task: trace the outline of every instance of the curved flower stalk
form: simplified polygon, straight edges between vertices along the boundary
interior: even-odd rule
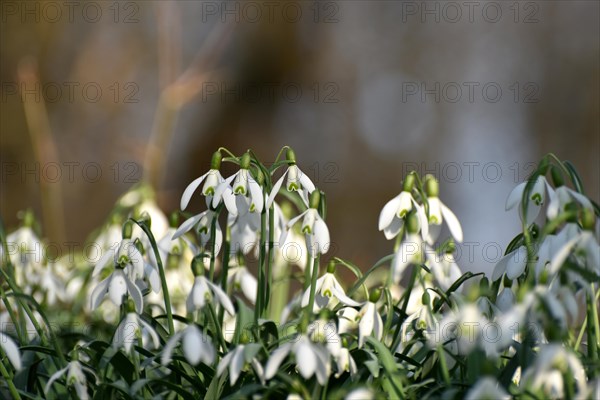
[[[79,399],[84,400],[90,398],[87,387],[87,379],[84,373],[87,373],[93,376],[97,379],[97,377],[93,370],[83,365],[79,361],[75,360],[70,362],[66,367],[58,371],[52,375],[45,386],[44,393],[47,394],[55,381],[59,379],[66,374],[66,386],[72,386],[75,390]]]
[[[526,221],[522,214],[521,208],[519,208],[519,215],[521,219],[528,226],[536,220],[540,212],[542,207],[546,201],[547,194],[552,197],[554,191],[546,179],[544,175],[539,175],[535,180],[527,201]],[[526,181],[517,185],[510,193],[506,201],[505,209],[508,211],[521,204],[528,181]]]
[[[327,272],[320,278],[316,281],[314,305],[313,306],[313,312],[318,313],[321,309],[326,308],[333,309],[337,304],[341,303],[347,306],[357,307],[361,305],[361,304],[348,297],[345,293],[343,288],[336,278],[333,272],[334,268],[329,266]],[[310,295],[310,288],[304,292],[302,299],[302,307],[308,307]]]
[[[214,346],[210,337],[204,333],[195,325],[188,325],[186,328],[172,336],[165,345],[161,359],[161,364],[165,365],[169,364],[172,358],[172,354],[179,341],[181,341],[184,356],[191,365],[197,365],[200,361],[207,365],[211,365],[214,361],[216,356],[216,352]]]
[[[526,369],[521,378],[520,385],[523,389],[528,389],[533,392],[541,391],[543,395],[552,398],[563,398],[567,397],[567,390],[566,386],[570,385],[566,378],[567,375],[571,375],[579,398],[583,398],[586,391],[586,376],[584,368],[576,355],[567,350],[559,344],[549,344],[542,347],[536,360],[530,367]]]
[[[378,230],[384,232],[385,237],[389,240],[395,238],[400,232],[405,223],[405,219],[412,210],[416,213],[423,238],[429,237],[429,226],[426,214],[423,206],[417,203],[412,194],[415,178],[414,173],[407,175],[403,185],[403,191],[391,200],[387,202],[380,213],[378,225]]]
[[[288,161],[288,167],[282,176],[275,182],[266,202],[266,207],[270,208],[273,203],[275,197],[278,193],[287,175],[286,186],[286,190],[289,192],[295,191],[299,193],[302,200],[308,207],[309,201],[309,195],[315,190],[315,186],[309,177],[304,173],[300,169],[296,164],[296,159],[294,151],[289,147],[286,152],[286,158]]]
[[[22,368],[21,355],[18,347],[14,340],[4,333],[0,331],[0,345],[7,357],[10,362],[16,370],[20,370]]]
[[[238,379],[242,371],[247,364],[251,365],[262,384],[265,385],[264,374],[264,370],[255,355],[261,350],[261,345],[256,343],[250,344],[242,344],[237,346],[223,357],[217,368],[217,375],[221,376],[227,369],[229,370],[230,384],[232,387]]]
[[[331,365],[330,362],[330,354],[325,346],[312,342],[306,334],[301,334],[297,340],[283,344],[271,354],[265,368],[265,379],[268,380],[272,379],[278,371],[282,362],[290,353],[294,353],[296,367],[302,377],[308,379],[315,375],[320,385],[325,385],[330,374]]]
[[[362,348],[364,344],[366,337],[371,336],[372,333],[377,340],[381,340],[383,336],[383,322],[381,316],[378,311],[378,307],[376,303],[379,301],[381,294],[381,289],[376,289],[371,293],[368,301],[366,301],[359,312],[358,317],[359,320],[358,325],[359,333],[358,348]]]
[[[154,328],[140,317],[136,312],[128,312],[117,328],[113,338],[113,347],[124,349],[126,353],[130,353],[133,345],[141,340],[143,347],[147,349],[158,349],[160,345],[160,340],[158,335]],[[149,342],[143,341],[149,338],[151,341],[152,347]]]
[[[429,207],[429,214],[428,221],[429,225],[428,234],[423,236],[429,244],[433,244],[439,235],[442,222],[445,221],[452,235],[457,242],[462,242],[463,238],[462,228],[458,219],[455,215],[438,197],[439,191],[439,185],[436,179],[433,176],[429,175],[425,177],[425,186],[427,195],[427,199]]]

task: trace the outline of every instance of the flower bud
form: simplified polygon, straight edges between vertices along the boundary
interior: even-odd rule
[[[179,214],[176,212],[172,212],[169,218],[169,227],[173,228],[177,228],[179,225]]]
[[[425,183],[425,188],[426,192],[429,197],[439,197],[439,184],[437,180],[434,176],[430,175],[427,175]]]
[[[488,278],[484,276],[480,281],[480,289],[484,292],[488,290],[489,288],[489,282]]]
[[[430,303],[430,296],[428,290],[424,290],[423,295],[422,293],[421,301],[423,305],[426,305]]]
[[[202,255],[198,255],[192,259],[191,268],[193,273],[195,277],[197,276],[201,276],[203,273],[205,269],[204,263],[204,259]]]
[[[132,226],[132,222],[128,221],[127,221],[123,224],[122,231],[122,238],[125,239],[130,239],[132,236],[132,232],[133,228]]]
[[[327,267],[327,273],[334,273],[335,271],[336,265],[335,261],[331,260],[330,260]]]
[[[406,218],[406,226],[408,233],[415,234],[419,231],[419,223],[415,212],[410,212]]]
[[[564,185],[564,180],[562,174],[562,173],[559,168],[553,165],[550,170],[551,171],[551,175],[554,186],[558,188],[559,187]]]
[[[291,165],[295,164],[296,162],[295,151],[294,153],[293,149],[288,147],[286,151],[286,159],[288,160],[288,164]]]
[[[263,186],[265,178],[264,175],[260,169],[258,169],[254,175],[256,176],[255,179],[257,183],[261,186]]]
[[[240,164],[240,168],[243,169],[248,169],[250,165],[251,159],[251,157],[249,153],[247,152],[241,157]]]
[[[407,175],[404,181],[403,186],[403,191],[410,192],[412,191],[414,185],[415,179],[414,172],[412,172],[408,175]]]
[[[217,152],[213,153],[211,161],[211,168],[209,169],[218,170],[219,170],[221,165],[222,156],[220,152],[219,151],[215,151]]]
[[[582,228],[585,230],[589,231],[593,231],[595,227],[596,219],[596,218],[593,211],[587,208],[582,210],[581,215],[581,220]]]
[[[35,222],[35,218],[33,213],[29,208],[25,213],[23,219],[23,225],[26,227],[32,228],[33,227]]]
[[[369,299],[370,302],[375,303],[380,300],[381,294],[381,290],[380,288],[376,288],[378,289],[374,289],[370,294]]]

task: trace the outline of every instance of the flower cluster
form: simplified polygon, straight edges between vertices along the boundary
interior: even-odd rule
[[[516,208],[523,226],[489,276],[461,271],[453,254],[464,235],[458,218],[440,198],[440,185],[434,176],[411,173],[403,180],[400,193],[382,206],[377,227],[394,248],[368,270],[329,254],[330,241],[325,194],[300,170],[293,149],[284,147],[273,163],[265,164],[250,150],[238,156],[223,148],[213,154],[209,170],[184,188],[178,211],[167,217],[157,206],[151,189],[141,184],[120,198],[106,224],[91,237],[100,254],[93,260],[85,253],[70,261],[42,255],[43,242],[32,212],[23,213],[23,225],[6,236],[0,223],[2,267],[0,285],[0,392],[16,399],[31,397],[222,398],[233,397],[343,398],[348,399],[441,397],[488,398],[600,398],[600,329],[598,303],[600,295],[599,206],[584,194],[580,179],[572,165],[548,154],[529,179],[510,192],[506,204],[507,212]],[[223,163],[236,170],[227,177]],[[354,276],[349,286],[341,277]]]

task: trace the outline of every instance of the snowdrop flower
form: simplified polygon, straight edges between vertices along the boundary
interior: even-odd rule
[[[360,317],[359,311],[351,307],[345,307],[340,309],[337,313],[338,319],[338,333],[340,334],[349,332],[355,330],[358,326],[358,321]]]
[[[163,354],[161,358],[162,365],[166,365],[171,361],[173,351],[178,342],[182,342],[183,353],[187,361],[193,365],[197,365],[200,361],[209,366],[214,362],[216,354],[211,338],[200,330],[196,325],[188,325],[186,328],[172,336],[168,341],[163,350]]]
[[[245,365],[249,363],[254,369],[257,375],[263,384],[264,386],[264,371],[262,365],[260,364],[255,356],[261,348],[261,344],[253,343],[251,344],[244,344],[236,346],[233,350],[226,354],[220,362],[217,368],[217,375],[220,376],[229,368],[230,385],[233,387]]]
[[[63,301],[66,299],[65,292],[65,287],[63,281],[55,272],[55,268],[58,267],[56,263],[48,263],[48,265],[40,272],[39,283],[38,283],[47,304],[51,306],[55,304],[58,300]],[[35,294],[34,296],[40,303],[42,298],[38,298]]]
[[[550,193],[549,201],[547,211],[547,216],[549,219],[553,219],[557,217],[559,213],[564,212],[567,205],[574,201],[580,204],[584,208],[593,211],[593,206],[590,200],[586,196],[571,189],[563,185],[558,187],[554,191]]]
[[[314,258],[318,254],[324,254],[328,251],[330,244],[330,235],[327,225],[317,211],[320,199],[320,195],[317,189],[311,193],[310,206],[307,210],[302,213],[288,222],[286,229],[282,234],[279,241],[281,243],[285,242],[288,231],[303,217],[301,230],[304,234],[309,255]]]
[[[381,295],[380,289],[377,289],[372,292],[368,301],[363,306],[359,312],[358,316],[359,320],[358,324],[359,334],[358,348],[362,348],[366,337],[374,333],[376,339],[381,340],[383,333],[383,321],[377,309],[377,305],[376,304]]]
[[[187,219],[176,231],[173,235],[172,240],[177,239],[190,230],[196,225],[200,236],[201,247],[206,247],[209,243],[211,239],[211,229],[213,220],[217,218],[217,216],[216,212],[212,210],[208,210]],[[221,249],[223,241],[223,232],[217,219],[215,225],[215,254],[218,255]]]
[[[58,371],[51,376],[46,385],[44,391],[46,395],[54,382],[66,373],[66,386],[73,386],[79,399],[85,400],[90,398],[87,389],[87,380],[84,371],[96,377],[94,371],[89,368],[84,366],[79,361],[75,360],[68,363],[68,366]]]
[[[429,234],[425,238],[429,244],[433,244],[439,234],[442,222],[445,220],[448,227],[452,235],[457,242],[462,242],[463,238],[463,233],[460,223],[455,215],[438,197],[439,189],[439,185],[436,179],[432,175],[427,175],[425,184],[428,197],[427,198],[429,206],[429,216],[428,220],[429,224]]]
[[[152,342],[152,346],[151,349],[157,349],[160,345],[160,341],[158,335],[153,327],[134,312],[128,312],[117,328],[117,329],[113,338],[113,346],[117,348],[123,348],[126,353],[130,353],[131,348],[139,339],[150,338]],[[146,343],[142,341],[144,348],[149,348]],[[146,332],[146,336],[142,334]]]
[[[187,186],[181,198],[180,205],[181,210],[185,210],[187,207],[191,198],[200,185],[204,182],[202,193],[207,199],[207,205],[213,200],[212,198],[215,194],[216,189],[220,184],[224,182],[224,179],[219,171],[222,157],[219,151],[213,153],[210,170],[206,173],[193,181]],[[233,200],[231,191],[224,190],[222,194],[221,194],[228,210],[235,210],[235,204]],[[221,200],[221,198],[216,198],[218,204]]]
[[[582,267],[589,270],[600,276],[600,245],[593,232],[595,222],[595,218],[592,211],[584,214],[584,229],[578,234],[563,245],[554,255],[550,263],[549,272],[552,276],[557,272],[571,254],[574,254],[576,259]]]
[[[273,201],[280,189],[287,175],[286,188],[288,192],[297,191],[300,195],[306,205],[308,205],[309,195],[311,193],[315,190],[315,186],[308,176],[301,171],[296,164],[295,154],[292,149],[288,148],[286,156],[289,166],[282,176],[275,182],[267,200],[266,207],[270,208]]]
[[[231,287],[237,290],[241,289],[242,292],[247,299],[254,305],[256,301],[257,287],[258,285],[257,280],[248,270],[245,266],[241,266],[237,265],[232,266],[230,265],[228,272],[228,277],[227,279],[229,287]]]
[[[239,171],[229,177],[219,184],[215,190],[215,194],[212,201],[212,207],[216,208],[219,203],[220,198],[231,190],[234,196],[249,196],[250,202],[248,212],[253,213],[255,212],[259,214],[262,212],[264,205],[264,194],[260,185],[251,175],[249,170],[251,159],[249,153],[245,153],[241,158]],[[229,213],[237,214],[237,206],[235,213],[228,207]]]
[[[21,357],[19,349],[17,345],[9,336],[2,332],[0,332],[0,345],[2,348],[8,359],[16,370],[20,370],[22,366]]]
[[[31,284],[37,284],[38,272],[42,266],[44,258],[44,247],[42,242],[32,229],[34,222],[34,218],[32,213],[28,211],[24,217],[24,225],[13,232],[6,237],[7,252],[11,262],[15,267],[15,278],[18,285],[26,288]]]
[[[584,395],[586,387],[586,375],[583,367],[577,356],[558,344],[549,344],[542,347],[536,361],[528,368],[525,371],[520,382],[521,387],[528,388],[534,391],[541,390],[545,396],[552,398],[564,398],[565,394],[564,387],[565,383],[563,375],[568,373],[572,374],[578,395]]]
[[[347,394],[344,398],[344,400],[371,400],[375,399],[375,395],[370,389],[366,388],[359,388],[353,390]]]
[[[527,250],[525,246],[520,246],[520,247],[502,257],[495,266],[492,276],[492,281],[496,281],[506,274],[507,278],[513,280],[521,276],[525,271],[527,260]]]
[[[317,313],[324,308],[328,308],[332,309],[340,302],[347,306],[357,307],[361,304],[353,300],[346,295],[343,288],[337,280],[334,274],[335,265],[330,264],[327,269],[327,272],[320,278],[316,280],[315,294],[313,308],[313,312]],[[308,306],[309,302],[311,288],[309,287],[304,293],[302,300],[302,307]]]
[[[207,302],[215,302],[220,305],[231,315],[235,315],[235,309],[230,299],[222,289],[200,274],[195,277],[195,281],[186,303],[188,313],[201,309],[205,306]]]
[[[274,377],[278,371],[281,364],[290,352],[294,354],[295,358],[296,367],[304,379],[308,379],[315,375],[320,385],[325,385],[330,373],[330,355],[326,348],[319,344],[313,343],[306,334],[302,334],[296,341],[283,344],[272,353],[265,368],[265,379],[269,380]]]
[[[90,305],[92,310],[97,309],[107,294],[112,303],[118,306],[122,305],[124,294],[129,294],[134,302],[137,314],[141,314],[143,309],[143,303],[142,294],[140,290],[127,274],[125,274],[123,269],[118,267],[107,278],[100,282],[92,292],[90,298]]]
[[[553,196],[553,190],[552,188],[543,175],[539,175],[536,179],[531,190],[527,204],[527,216],[526,225],[529,225],[535,221],[546,199],[546,192]],[[520,206],[528,181],[525,181],[516,186],[509,195],[506,201],[506,211],[513,209],[515,206],[519,206],[519,214],[522,221],[523,219],[522,211]]]
[[[431,251],[426,252],[429,267],[436,281],[443,290],[446,291],[462,276],[460,269],[456,263],[452,252],[453,248],[448,248],[446,251],[438,255]]]
[[[384,232],[385,237],[389,240],[397,236],[401,230],[404,223],[404,219],[413,208],[416,212],[422,232],[423,237],[427,238],[429,234],[428,231],[429,227],[427,218],[423,207],[416,202],[411,193],[414,185],[415,178],[412,172],[406,178],[403,185],[403,191],[387,203],[383,208],[379,217],[378,230]]]
[[[478,379],[477,383],[467,392],[465,396],[465,400],[481,400],[485,399],[502,400],[509,400],[511,397],[498,383],[495,378],[491,377],[483,377]]]
[[[115,267],[119,266],[125,269],[131,280],[135,281],[137,279],[141,278],[144,274],[145,263],[142,255],[129,235],[127,231],[125,236],[118,245],[106,251],[96,264],[92,273],[93,277],[97,276],[108,264],[111,258]]]

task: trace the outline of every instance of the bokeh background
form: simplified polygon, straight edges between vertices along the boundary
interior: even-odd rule
[[[184,186],[208,168],[212,151],[222,145],[239,154],[251,147],[266,161],[273,160],[283,144],[295,148],[301,167],[329,197],[328,221],[335,245],[332,252],[365,267],[390,251],[391,245],[376,229],[380,208],[400,190],[402,178],[412,169],[439,176],[442,199],[453,209],[463,224],[466,242],[458,262],[464,270],[490,271],[503,249],[520,227],[516,213],[503,210],[506,196],[517,183],[525,179],[541,156],[550,151],[575,163],[593,200],[600,199],[600,132],[599,117],[600,3],[593,1],[534,1],[502,2],[401,1],[181,2],[23,2],[5,1],[0,5],[1,151],[0,211],[6,226],[17,227],[19,211],[31,207],[44,223],[43,233],[50,242],[82,244],[89,232],[103,223],[117,198],[133,185],[147,178],[156,189],[158,204],[166,211],[176,210]]]

